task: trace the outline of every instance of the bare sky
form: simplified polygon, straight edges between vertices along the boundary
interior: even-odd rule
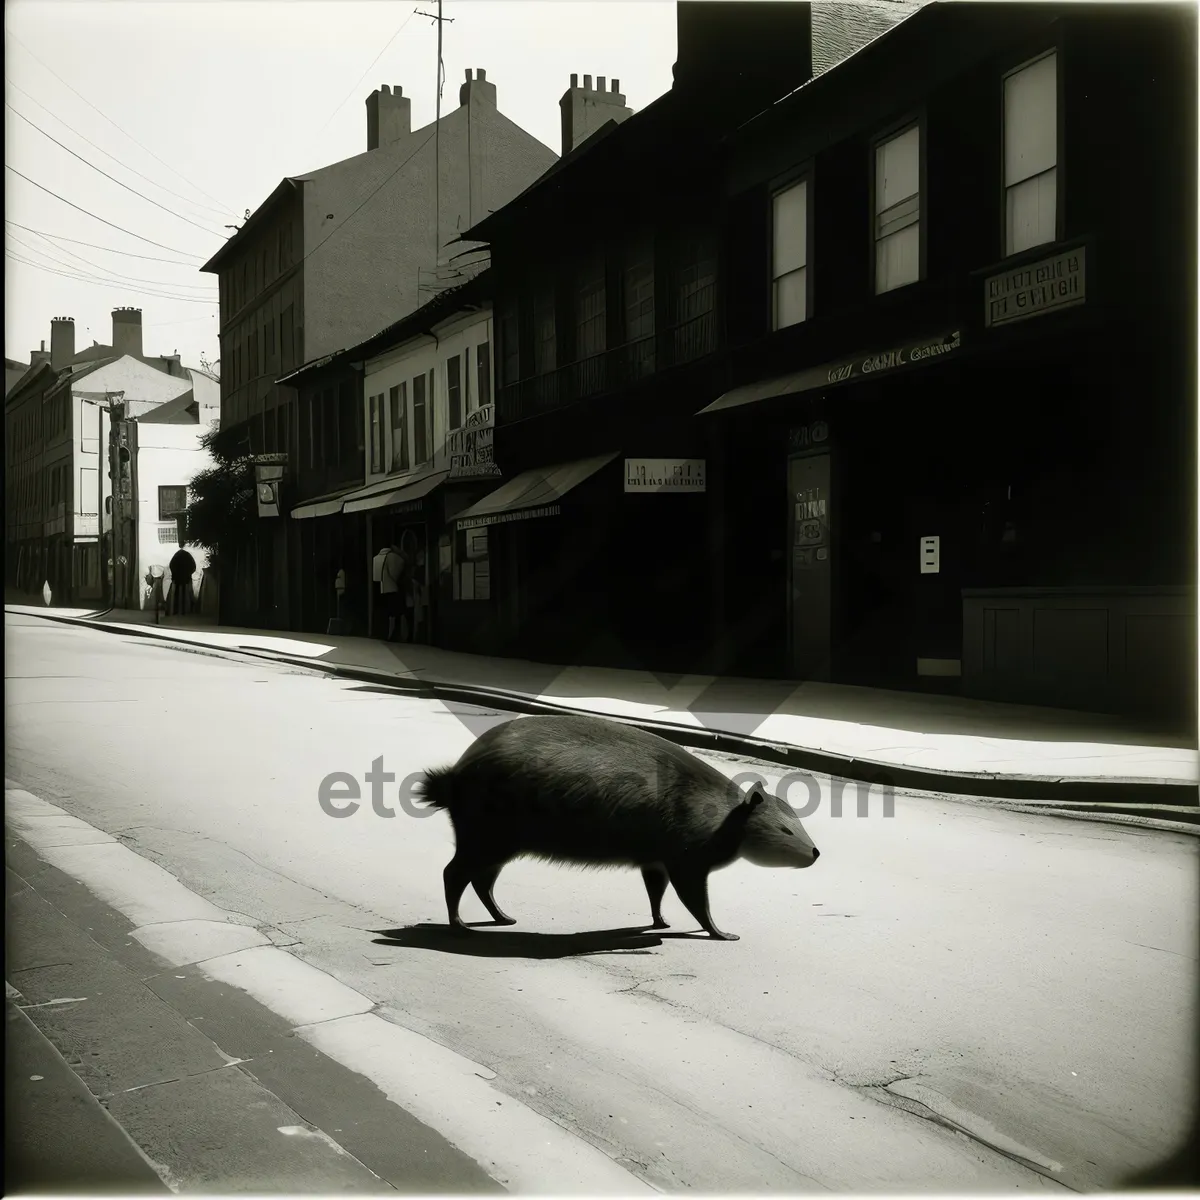
[[[436,26],[418,11],[437,13],[436,0],[196,0],[184,4],[163,0],[19,0],[5,5],[6,135],[6,356],[24,362],[49,334],[53,316],[74,317],[77,348],[111,341],[111,310],[122,305],[142,308],[146,354],[180,353],[188,366],[219,355],[216,280],[197,271],[231,232],[223,228],[259,205],[284,175],[302,173],[366,150],[365,96],[381,83],[400,84],[411,98],[414,129],[434,120],[436,80]],[[573,72],[618,79],[631,107],[641,109],[669,88],[676,48],[674,4],[667,0],[445,0],[443,113],[455,107],[466,68],[483,68],[497,87],[499,110],[556,151],[560,150],[559,101]],[[147,198],[140,197],[82,162],[63,146]]]

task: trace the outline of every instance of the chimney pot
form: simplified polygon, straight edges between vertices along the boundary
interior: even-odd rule
[[[381,85],[380,92],[384,95],[389,95],[390,93],[389,85]]]
[[[570,77],[570,87],[573,89],[579,87],[579,77],[577,73],[572,73]]]
[[[585,74],[583,78],[584,78],[584,87],[587,91],[592,89],[592,76],[589,74]]]
[[[597,79],[597,86],[596,90],[602,93],[606,90],[605,83],[606,85],[606,78],[600,75]]]
[[[486,73],[485,69],[477,69],[477,79],[482,82],[486,82]]]
[[[52,367],[56,372],[66,369],[75,357],[75,330],[73,317],[57,317],[52,320],[50,362]]]
[[[619,80],[615,79],[611,79],[611,90],[613,94],[619,93]]]
[[[465,78],[467,82],[472,82],[472,69],[466,69],[465,74]]]

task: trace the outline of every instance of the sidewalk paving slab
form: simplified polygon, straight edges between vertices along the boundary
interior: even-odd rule
[[[804,770],[913,789],[1025,802],[1046,800],[1197,807],[1200,796],[1200,757],[1193,737],[1116,716],[843,685],[691,675],[673,678],[629,670],[564,666],[496,658],[365,638],[220,627],[196,618],[164,618],[156,625],[153,612],[115,611],[87,617],[9,606],[8,611],[211,648],[263,655],[366,682],[444,699],[529,712],[561,711],[588,712],[632,722],[686,745],[749,755]]]

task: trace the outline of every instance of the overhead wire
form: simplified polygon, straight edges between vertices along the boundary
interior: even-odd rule
[[[166,288],[213,289],[216,285],[207,281],[194,284],[176,283],[172,281],[126,276],[89,260],[73,251],[52,247],[77,259],[87,267],[95,271],[112,277],[113,281],[146,283]],[[75,270],[79,269],[75,264],[56,257],[48,251],[37,245],[32,244],[15,234],[10,234],[11,238],[18,244],[64,267]]]
[[[89,277],[75,273],[50,268],[26,258],[6,248],[5,256],[15,262],[49,274],[72,279],[79,282],[112,289],[117,285],[130,292],[178,302],[203,304],[215,310],[219,307],[218,301],[165,293],[131,285],[115,284],[111,281]]]
[[[10,165],[6,163],[5,168],[41,190],[81,212],[111,227],[149,244],[176,253],[190,256],[199,261],[204,261],[197,255],[192,255],[186,251],[154,241],[115,224],[70,201],[48,188],[27,176]]]
[[[200,202],[168,188],[130,165],[120,158],[89,139],[26,90],[10,79],[6,81],[7,86],[20,93],[86,144],[125,169],[159,189],[193,207],[215,213],[223,217],[231,215],[229,210]]]
[[[105,246],[62,235],[34,229],[6,218],[5,223],[34,234],[55,241],[63,241],[86,246],[122,256],[183,266],[196,270],[195,263],[201,261],[197,255],[193,263],[177,259],[166,259],[159,256],[149,256]]]
[[[113,176],[97,166],[48,133],[39,126],[17,110],[6,99],[5,104],[8,109],[42,135],[90,168],[133,194],[173,216],[191,225],[212,236],[223,236],[220,231],[202,225],[188,217],[164,205]]]
[[[42,60],[18,37],[10,31],[6,30],[7,39],[17,44],[46,70],[127,138],[198,192],[222,206],[222,211],[231,212],[237,211],[231,206],[227,205],[218,198],[205,191],[141,143],[91,101],[60,76]]]

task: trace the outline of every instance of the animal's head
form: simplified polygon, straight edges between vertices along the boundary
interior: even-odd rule
[[[767,793],[761,784],[755,782],[746,792],[742,802],[747,813],[740,851],[741,857],[755,865],[773,868],[803,868],[811,866],[820,855],[792,808],[783,800]]]

